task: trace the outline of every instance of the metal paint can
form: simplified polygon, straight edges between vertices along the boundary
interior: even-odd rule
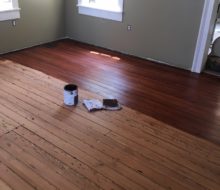
[[[64,104],[70,106],[72,106],[77,105],[78,101],[78,89],[77,85],[73,84],[68,84],[64,86]]]

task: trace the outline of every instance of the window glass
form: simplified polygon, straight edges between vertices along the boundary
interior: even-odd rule
[[[18,5],[18,0],[0,0],[0,21],[11,20],[12,20],[20,18],[20,9]]]
[[[0,0],[0,10],[9,10],[13,8],[12,3],[12,1],[10,0]]]
[[[81,14],[93,16],[102,18],[114,20],[118,21],[122,21],[123,5],[123,0],[78,0],[79,13]]]

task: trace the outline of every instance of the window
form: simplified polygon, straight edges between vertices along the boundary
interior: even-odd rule
[[[0,0],[0,21],[8,20],[12,20],[20,18],[20,10],[18,4],[18,0]]]
[[[123,0],[78,0],[78,5],[79,13],[81,14],[93,16],[107,19],[119,21],[122,21],[123,7]]]

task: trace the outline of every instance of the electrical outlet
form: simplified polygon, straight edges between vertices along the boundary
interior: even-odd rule
[[[15,27],[16,25],[16,21],[14,20],[12,20],[12,26]]]
[[[132,26],[131,25],[127,25],[127,30],[130,31],[132,30]]]

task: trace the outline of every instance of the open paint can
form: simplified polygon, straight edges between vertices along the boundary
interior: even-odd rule
[[[72,106],[77,105],[78,101],[78,89],[77,85],[72,84],[68,84],[64,86],[64,104],[70,106]]]

